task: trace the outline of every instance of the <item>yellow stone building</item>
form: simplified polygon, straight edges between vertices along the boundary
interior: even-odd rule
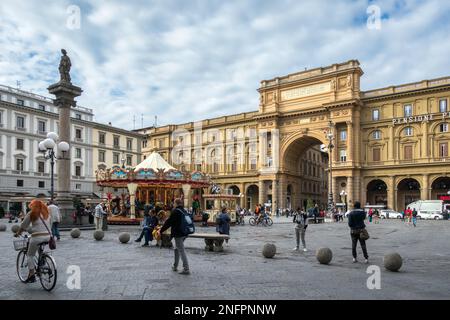
[[[142,149],[144,155],[155,149],[167,160],[174,165],[187,170],[202,170],[211,174],[216,184],[237,194],[242,194],[241,206],[252,208],[258,203],[266,203],[270,200],[278,208],[303,206],[309,197],[322,205],[326,203],[329,175],[328,158],[331,149],[332,169],[332,183],[334,202],[346,201],[350,206],[356,201],[366,204],[383,204],[390,208],[402,210],[406,204],[418,199],[436,199],[446,195],[450,188],[448,144],[450,137],[448,130],[450,87],[450,77],[423,81],[362,92],[360,88],[360,78],[364,74],[357,59],[342,63],[261,81],[258,91],[260,95],[259,109],[255,111],[182,124],[142,129],[147,131],[146,147]],[[333,148],[325,151],[323,147],[329,145],[328,134],[330,129],[333,134]]]

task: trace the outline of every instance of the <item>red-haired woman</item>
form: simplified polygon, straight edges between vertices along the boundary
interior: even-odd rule
[[[36,281],[35,272],[34,258],[40,244],[50,240],[51,217],[47,207],[41,200],[34,200],[29,204],[30,212],[25,217],[20,226],[20,228],[16,235],[19,236],[24,231],[29,229],[31,223],[31,230],[32,232],[27,253],[29,273],[26,282],[29,283]]]

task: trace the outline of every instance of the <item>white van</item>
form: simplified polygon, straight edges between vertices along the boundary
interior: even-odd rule
[[[411,203],[407,206],[412,210],[416,209],[417,213],[417,219],[431,219],[438,220],[443,219],[442,211],[443,211],[443,200],[420,200]]]

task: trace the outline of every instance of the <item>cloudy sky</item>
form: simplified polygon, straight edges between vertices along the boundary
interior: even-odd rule
[[[60,48],[66,48],[72,61],[72,82],[82,87],[85,92],[78,100],[80,105],[94,109],[97,121],[133,130],[133,114],[136,118],[136,128],[141,127],[141,113],[144,118],[144,126],[152,125],[157,114],[159,124],[179,123],[247,111],[257,110],[259,99],[256,91],[260,81],[302,70],[354,59],[359,60],[365,73],[361,82],[364,90],[450,75],[450,1],[446,0],[315,1],[287,0],[195,0],[133,1],[111,0],[69,1],[1,0],[0,7],[0,83],[15,87],[18,79],[21,83],[21,88],[49,96],[45,88],[59,79],[57,68],[60,57]],[[371,5],[379,6],[381,18],[381,29],[368,28],[367,21],[373,27],[375,14],[367,12]],[[77,19],[78,8],[81,20]]]

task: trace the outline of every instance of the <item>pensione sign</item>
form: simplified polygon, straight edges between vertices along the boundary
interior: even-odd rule
[[[428,114],[426,115],[412,116],[408,117],[396,118],[392,119],[392,125],[405,124],[421,122],[426,122],[439,119],[438,118],[438,116],[434,117],[436,116],[432,114]],[[450,117],[450,112],[444,112],[442,113],[441,114],[442,120],[446,120],[445,119]]]

